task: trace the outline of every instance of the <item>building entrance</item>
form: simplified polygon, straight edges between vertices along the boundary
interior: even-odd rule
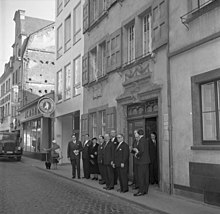
[[[129,147],[132,147],[134,140],[134,130],[137,130],[142,129],[150,145],[149,148],[150,156],[152,160],[152,162],[150,166],[150,182],[153,184],[158,184],[159,178],[159,169],[158,165],[159,161],[159,145],[157,142],[158,136],[158,108],[157,101],[156,99],[154,100],[147,101],[144,103],[138,103],[130,105],[127,109],[128,113],[128,141]],[[133,155],[130,156],[129,165],[129,174],[131,178],[135,178],[134,177]],[[151,138],[151,133],[156,133],[156,137],[157,137],[156,141],[152,141]]]

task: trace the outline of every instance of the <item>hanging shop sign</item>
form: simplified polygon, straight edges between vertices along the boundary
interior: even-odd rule
[[[51,113],[52,114],[54,112],[55,108],[55,104],[53,100],[51,98],[47,97],[45,97],[41,98],[38,102],[38,108],[39,110],[44,116],[49,117]]]

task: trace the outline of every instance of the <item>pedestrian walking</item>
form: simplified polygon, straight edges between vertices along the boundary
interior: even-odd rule
[[[135,196],[140,196],[144,195],[148,193],[149,181],[149,165],[150,161],[149,152],[149,146],[148,142],[144,136],[144,132],[141,128],[137,133],[136,135],[138,139],[137,146],[138,147],[134,149],[135,153],[135,157],[137,162],[137,168],[138,184],[139,188],[138,192],[133,195]]]
[[[94,175],[93,176],[92,180],[98,180],[98,177],[99,171],[97,158],[98,154],[98,146],[99,146],[97,142],[97,138],[95,136],[93,139],[92,137],[92,142],[89,147],[89,156],[90,160],[89,158],[90,166],[90,175]]]
[[[80,178],[80,156],[82,149],[82,143],[78,140],[76,138],[76,133],[72,134],[72,139],[73,140],[69,141],[67,149],[67,156],[70,160],[72,167],[72,178],[74,179],[76,176],[76,168],[77,170],[77,175],[79,180]]]
[[[97,158],[99,169],[99,173],[100,171],[101,178],[99,182],[100,184],[104,184],[106,183],[105,180],[105,175],[104,160],[104,151],[105,143],[104,136],[100,135],[99,138],[98,154],[98,158]]]
[[[120,188],[121,189],[117,190],[123,193],[128,192],[128,170],[129,152],[129,146],[124,141],[124,137],[122,134],[118,134],[117,137],[119,145],[116,147],[114,158],[114,162],[119,178]]]
[[[85,137],[85,141],[83,143],[82,156],[83,166],[84,178],[89,179],[90,177],[90,169],[89,158],[90,160],[89,155],[89,147],[91,144],[91,142],[89,138],[89,134],[86,134]]]
[[[104,189],[109,190],[114,189],[114,161],[114,150],[115,152],[114,143],[110,140],[110,136],[109,134],[105,134],[105,141],[106,143],[104,149],[104,161],[105,171],[106,187],[103,187]]]
[[[111,130],[110,134],[111,140],[114,145],[114,149],[116,149],[118,145],[118,140],[116,136],[116,130]],[[114,173],[114,185],[117,185],[118,175],[117,169],[115,168],[113,169]]]
[[[152,185],[156,183],[157,185],[158,183],[158,166],[157,149],[158,144],[157,141],[157,136],[155,132],[152,132],[150,135],[149,147],[150,159],[150,166],[149,164],[150,172],[150,184],[152,184]]]

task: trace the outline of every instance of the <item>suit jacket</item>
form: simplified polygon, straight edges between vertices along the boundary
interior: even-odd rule
[[[111,140],[108,142],[106,142],[104,149],[104,164],[107,165],[111,165],[111,164],[114,160],[114,153],[115,149],[114,144]]]
[[[71,159],[71,160],[74,159],[80,159],[80,154],[82,150],[82,143],[80,141],[76,141],[76,143],[73,143],[73,141],[71,141],[68,143],[67,152],[67,157]],[[77,156],[74,152],[74,150],[79,150],[79,154]]]
[[[106,142],[101,143],[103,144],[99,144],[98,151],[98,159],[97,159],[99,164],[104,164],[104,148],[106,144]]]
[[[91,143],[91,142],[89,139],[88,142],[85,144],[86,141],[85,140],[82,146],[83,147],[82,150],[82,158],[85,159],[89,159],[89,147]]]
[[[152,162],[156,162],[157,160],[157,140],[155,145],[151,139],[149,141],[149,149],[150,161]]]
[[[138,153],[136,157],[137,157],[136,162],[136,164],[148,164],[150,163],[149,148],[149,142],[143,137],[142,137],[137,144],[137,148],[139,152]]]
[[[115,149],[116,149],[118,145],[118,142],[117,137],[114,137],[114,140],[113,138],[109,139],[113,142]]]
[[[129,154],[129,146],[124,142],[122,142],[119,147],[117,147],[115,151],[114,162],[116,167],[121,167],[121,163],[122,163],[126,166],[128,166]]]

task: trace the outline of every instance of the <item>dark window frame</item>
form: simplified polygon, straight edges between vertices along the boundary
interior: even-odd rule
[[[216,69],[200,74],[191,77],[191,83],[192,103],[192,117],[193,137],[193,148],[191,149],[195,149],[195,147],[205,146],[209,147],[217,145],[220,145],[220,130],[218,130],[219,132],[219,139],[214,141],[212,140],[203,140],[203,131],[202,110],[202,97],[201,86],[210,82],[219,81],[220,79],[220,69]],[[220,127],[216,127],[216,129],[218,128]],[[218,110],[217,108],[216,111]]]

